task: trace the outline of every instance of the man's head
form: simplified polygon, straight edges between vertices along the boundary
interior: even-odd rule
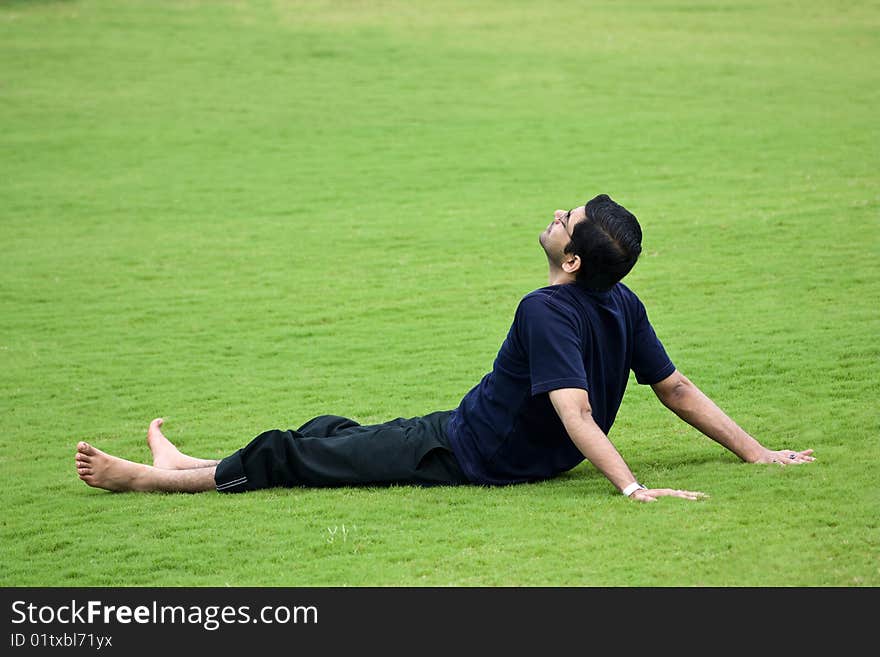
[[[551,268],[551,279],[555,270],[573,278],[576,284],[586,289],[594,291],[606,291],[628,274],[640,255],[642,234],[640,226],[635,216],[603,193],[584,205],[568,211],[556,210],[553,221],[541,235],[539,240],[547,255]]]

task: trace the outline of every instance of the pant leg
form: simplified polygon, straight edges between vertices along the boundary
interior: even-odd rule
[[[275,487],[312,486],[318,487],[341,486],[408,484],[425,486],[436,485],[453,485],[469,483],[459,466],[449,446],[445,431],[450,412],[438,412],[421,417],[406,419],[400,418],[383,424],[364,426],[337,416],[322,416],[311,421],[296,431],[273,430],[262,433],[244,448],[226,458],[218,465],[215,477],[218,492],[237,492]]]
[[[287,448],[292,447],[287,441],[305,437],[325,438],[361,427],[356,421],[345,417],[333,415],[321,415],[310,420],[294,431],[273,430],[265,432],[253,439],[249,445],[221,461],[215,474],[215,480],[219,492],[239,492],[281,486],[292,486],[297,484],[287,482],[294,474],[285,471],[284,465],[289,457]],[[245,462],[248,466],[246,475]]]
[[[332,415],[321,415],[310,420],[296,430],[299,434],[316,437],[326,437],[338,434],[344,431],[361,427],[361,425],[354,420],[344,417]]]

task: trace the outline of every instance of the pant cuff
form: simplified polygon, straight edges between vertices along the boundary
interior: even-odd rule
[[[240,450],[221,461],[216,468],[215,473],[215,483],[217,491],[223,493],[232,493],[243,492],[250,490],[248,486],[248,478],[244,472]]]

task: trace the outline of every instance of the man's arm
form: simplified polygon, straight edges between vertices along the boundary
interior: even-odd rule
[[[637,481],[622,457],[593,419],[587,391],[579,388],[568,388],[550,391],[549,397],[568,434],[581,453],[621,491]],[[704,497],[704,493],[669,489],[637,489],[629,496],[640,501],[651,502],[662,496],[674,496],[692,500]]]
[[[652,385],[652,389],[663,404],[683,420],[732,452],[746,462],[760,463],[798,464],[816,460],[811,456],[813,449],[801,451],[787,450],[770,450],[766,448],[741,428],[729,417],[707,396],[683,374],[677,370],[663,381]]]

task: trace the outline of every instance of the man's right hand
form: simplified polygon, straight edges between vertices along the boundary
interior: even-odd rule
[[[656,502],[658,498],[666,496],[677,497],[690,500],[698,500],[708,498],[707,494],[700,492],[666,488],[662,489],[638,489],[629,496],[632,499],[642,502]]]

